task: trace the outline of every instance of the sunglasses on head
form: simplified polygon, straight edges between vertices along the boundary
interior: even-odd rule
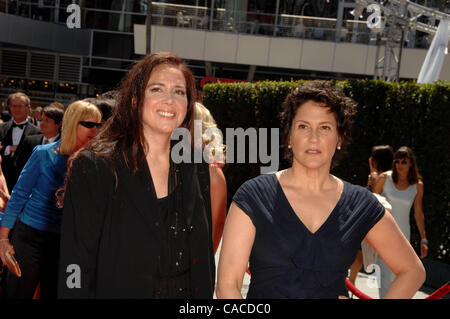
[[[408,164],[408,161],[406,159],[400,160],[396,159],[398,160],[394,160],[394,164],[400,164],[404,165]]]
[[[90,129],[94,127],[99,128],[102,126],[102,123],[98,123],[89,121],[81,121],[78,123],[85,127]]]

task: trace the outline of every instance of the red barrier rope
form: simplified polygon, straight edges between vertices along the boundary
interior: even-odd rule
[[[446,295],[450,293],[450,285],[448,281],[446,284],[445,284],[433,293],[424,299],[440,299],[444,297]]]
[[[446,284],[445,284],[430,295],[423,299],[440,299],[450,293],[450,285],[448,281]],[[345,283],[347,290],[349,290],[352,294],[360,299],[373,299],[373,298],[367,295],[358,289],[352,284],[348,278],[346,278]],[[249,267],[247,267],[246,272],[251,276],[250,272]]]
[[[445,284],[430,295],[425,298],[426,299],[440,299],[450,293],[450,285],[448,281],[446,284]],[[354,295],[360,299],[374,299],[369,296],[365,294],[358,289],[352,284],[348,278],[347,278],[345,282],[347,290],[348,290]]]
[[[369,296],[365,294],[355,287],[347,277],[345,283],[347,290],[348,290],[354,295],[360,299],[374,299]]]

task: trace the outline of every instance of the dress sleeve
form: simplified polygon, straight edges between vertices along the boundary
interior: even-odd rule
[[[12,229],[14,227],[17,217],[25,206],[39,177],[41,172],[40,168],[42,159],[41,158],[44,152],[39,150],[36,146],[22,171],[15,186],[11,192],[11,196],[5,208],[5,214],[1,222],[2,226]]]
[[[256,202],[254,186],[250,180],[241,185],[233,197],[233,202],[249,216],[252,221],[254,225],[256,225],[255,216],[256,206]]]
[[[108,178],[108,169],[104,161],[94,158],[92,154],[86,151],[81,156],[73,161],[71,175],[68,180],[65,193],[61,232],[58,298],[94,298],[96,291],[96,281],[97,255],[104,222],[107,204],[111,199],[109,192],[111,183]]]
[[[384,215],[386,209],[374,195],[374,194],[364,188],[362,203],[364,203],[365,211],[363,215],[364,217],[362,222],[364,234],[367,234],[371,229]]]

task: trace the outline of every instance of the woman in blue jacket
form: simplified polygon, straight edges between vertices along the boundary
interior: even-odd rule
[[[41,298],[56,298],[57,282],[57,269],[59,253],[61,214],[62,210],[56,207],[56,191],[63,186],[69,156],[82,147],[97,134],[97,130],[100,126],[101,114],[97,107],[87,102],[77,101],[68,106],[63,118],[61,137],[59,141],[50,144],[36,146],[30,158],[22,171],[17,183],[13,189],[5,210],[5,214],[0,223],[0,257],[6,265],[6,252],[14,255],[20,267],[22,276],[18,277],[8,270],[6,284],[6,298],[31,299],[39,282],[40,286]],[[13,227],[14,231],[10,243],[9,234]]]

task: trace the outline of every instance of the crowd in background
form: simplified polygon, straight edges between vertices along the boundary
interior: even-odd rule
[[[341,158],[349,140],[356,103],[331,83],[315,80],[288,93],[280,117],[286,156],[292,164],[287,169],[257,177],[244,183],[235,194],[227,216],[227,188],[223,171],[225,146],[217,138],[203,135],[201,145],[190,144],[191,148],[213,145],[210,151],[222,154],[223,159],[198,163],[176,163],[171,156],[173,131],[178,128],[193,130],[194,120],[202,120],[203,130],[217,126],[209,110],[198,102],[194,76],[182,60],[167,51],[147,55],[134,66],[123,79],[118,91],[74,102],[66,107],[56,102],[42,108],[30,109],[30,98],[22,92],[11,94],[7,101],[8,112],[3,112],[0,126],[1,156],[0,185],[0,257],[7,270],[1,274],[1,292],[5,298],[212,298],[215,290],[219,298],[240,298],[243,277],[249,263],[252,276],[248,298],[335,298],[348,296],[344,283],[348,270],[354,262],[363,239],[372,246],[386,264],[386,271],[392,271],[382,288],[382,297],[410,298],[424,281],[424,268],[409,242],[409,211],[414,203],[415,216],[421,235],[421,258],[425,257],[428,249],[422,207],[423,186],[412,149],[401,147],[384,166],[374,153],[370,160],[371,173],[367,189],[344,181],[330,173],[331,165]],[[216,288],[214,255],[224,232]],[[382,195],[392,204],[390,212],[371,191]],[[71,271],[81,275],[72,277]]]
[[[43,108],[30,109],[30,98],[22,92],[17,92],[10,95],[7,100],[7,110],[2,113],[2,124],[0,124],[1,152],[0,188],[1,194],[0,232],[2,236],[0,242],[0,255],[3,264],[12,265],[16,272],[8,270],[2,273],[0,291],[3,297],[12,298],[29,298],[33,297],[56,298],[57,267],[59,252],[59,239],[61,211],[55,204],[56,191],[63,186],[68,158],[94,137],[101,126],[112,114],[115,105],[114,92],[109,92],[104,96],[74,102],[67,107],[58,102],[51,103]]]

